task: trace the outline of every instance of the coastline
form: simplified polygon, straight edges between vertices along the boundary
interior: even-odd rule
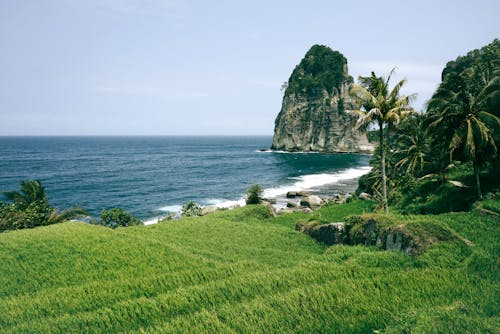
[[[325,173],[304,175],[289,179],[296,181],[291,184],[282,185],[277,187],[263,189],[263,198],[272,203],[271,205],[276,212],[286,208],[290,202],[298,206],[302,197],[290,198],[286,197],[288,192],[306,192],[311,195],[315,195],[323,199],[331,198],[337,195],[348,196],[354,193],[357,188],[359,178],[370,171],[372,167],[366,166],[355,168],[350,168],[333,173]],[[218,210],[225,209],[231,210],[235,208],[242,207],[246,205],[244,196],[238,199],[226,200],[214,200],[206,205],[199,205],[207,214]],[[162,208],[166,214],[145,220],[143,225],[153,225],[170,215],[179,216],[183,205],[173,205]]]

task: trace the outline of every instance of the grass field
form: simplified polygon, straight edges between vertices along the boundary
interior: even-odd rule
[[[222,211],[208,216],[171,221],[151,226],[112,229],[80,223],[67,223],[0,234],[0,332],[7,333],[316,333],[500,333],[499,248],[500,231],[498,217],[477,212],[422,216],[402,216],[396,218],[413,225],[442,224],[472,242],[472,246],[458,241],[436,243],[421,256],[409,257],[400,252],[380,251],[374,247],[354,246],[325,246],[294,230],[295,221],[308,217],[300,213],[271,218],[263,206],[250,206],[230,211]],[[314,213],[315,218],[324,221],[342,221],[345,216],[370,211],[370,203],[358,201],[348,204],[324,208]],[[489,201],[488,209],[498,208],[498,201]]]

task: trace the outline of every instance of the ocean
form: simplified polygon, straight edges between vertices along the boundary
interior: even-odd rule
[[[74,206],[83,207],[96,218],[103,208],[121,207],[145,221],[151,221],[168,213],[177,213],[186,202],[194,201],[203,206],[212,205],[223,207],[244,203],[244,193],[253,184],[259,184],[264,188],[264,197],[280,197],[290,190],[307,190],[323,195],[354,191],[357,183],[352,180],[368,172],[369,156],[360,154],[335,154],[275,152],[261,150],[271,146],[272,136],[182,136],[146,137],[0,137],[0,192],[18,190],[20,180],[39,179],[45,187],[51,204],[62,209]]]

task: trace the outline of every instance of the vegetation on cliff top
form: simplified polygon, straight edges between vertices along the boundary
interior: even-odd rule
[[[414,114],[401,121],[398,127],[385,127],[387,153],[386,164],[388,180],[387,195],[389,204],[406,213],[437,213],[470,209],[475,200],[483,198],[483,193],[494,193],[500,189],[500,179],[498,172],[500,158],[497,153],[500,142],[500,42],[496,39],[492,43],[478,50],[471,51],[467,55],[449,63],[443,71],[443,80],[427,106],[427,112],[423,114]],[[359,191],[370,192],[381,198],[381,204],[385,203],[380,179],[383,171],[380,167],[380,146],[372,160],[373,171],[361,178]]]
[[[351,83],[353,78],[348,75],[345,69],[347,60],[341,53],[323,45],[313,45],[298,65],[294,69],[288,81],[287,85],[286,94],[300,94],[309,97],[315,96],[325,90],[330,93],[335,90],[339,91],[342,83],[346,81]]]

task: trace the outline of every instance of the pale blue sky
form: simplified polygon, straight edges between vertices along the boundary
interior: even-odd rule
[[[473,49],[481,47],[500,37],[500,0],[454,1],[270,1],[96,0],[0,0],[0,135],[116,135],[251,134],[272,135],[276,116],[280,109],[282,96],[279,88],[312,44],[325,44],[347,56],[351,76],[368,75],[372,69],[385,76],[392,67],[397,67],[398,78],[407,77],[408,83],[405,92],[420,94],[414,105],[419,110],[439,83],[441,70],[448,61]]]

